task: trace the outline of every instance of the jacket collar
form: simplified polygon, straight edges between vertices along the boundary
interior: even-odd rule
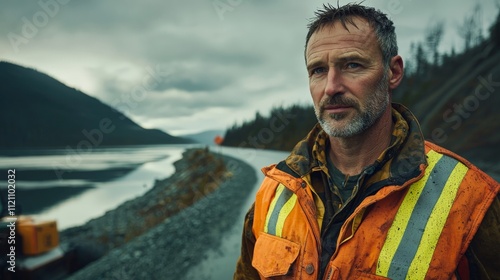
[[[393,103],[392,116],[394,127],[392,134],[391,144],[368,169],[367,173],[372,174],[378,171],[377,181],[388,179],[394,183],[398,184],[416,176],[420,173],[419,168],[421,164],[427,164],[426,160],[424,140],[418,122],[413,114],[405,107],[399,104]],[[326,166],[326,155],[325,153],[328,141],[328,137],[319,124],[316,124],[314,128],[309,132],[308,136],[297,144],[287,159],[283,162],[276,167],[296,177],[303,177],[308,175],[316,168],[322,166]]]

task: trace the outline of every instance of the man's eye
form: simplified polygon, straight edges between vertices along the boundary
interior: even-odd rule
[[[348,63],[346,66],[347,69],[355,69],[360,67],[361,65],[358,63],[350,62],[352,63]]]
[[[326,72],[326,68],[322,67],[318,67],[313,69],[312,69],[311,73],[312,75],[317,74],[322,74]]]

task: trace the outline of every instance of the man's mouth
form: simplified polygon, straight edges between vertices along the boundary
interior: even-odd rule
[[[323,107],[323,111],[328,113],[329,114],[334,114],[343,113],[351,109],[353,109],[353,106],[349,105],[338,104],[334,105],[326,105]]]

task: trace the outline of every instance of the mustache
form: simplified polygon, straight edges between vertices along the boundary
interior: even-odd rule
[[[346,96],[340,95],[335,95],[327,98],[321,101],[320,106],[321,110],[324,111],[326,106],[348,106],[356,108],[354,109],[359,109],[359,105],[357,101],[353,99],[345,97]]]

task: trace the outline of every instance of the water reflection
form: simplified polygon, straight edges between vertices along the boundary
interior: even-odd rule
[[[141,195],[152,187],[155,179],[162,179],[171,175],[175,171],[172,163],[181,158],[182,152],[191,145],[165,145],[161,146],[142,146],[94,149],[91,153],[72,154],[64,150],[56,150],[6,151],[0,152],[0,170],[16,169],[16,199],[17,205],[21,205],[23,214],[37,214],[33,216],[43,219],[57,219],[59,228],[65,228],[81,224],[92,218],[97,217],[114,208],[125,201]],[[1,192],[5,194],[5,188]]]

